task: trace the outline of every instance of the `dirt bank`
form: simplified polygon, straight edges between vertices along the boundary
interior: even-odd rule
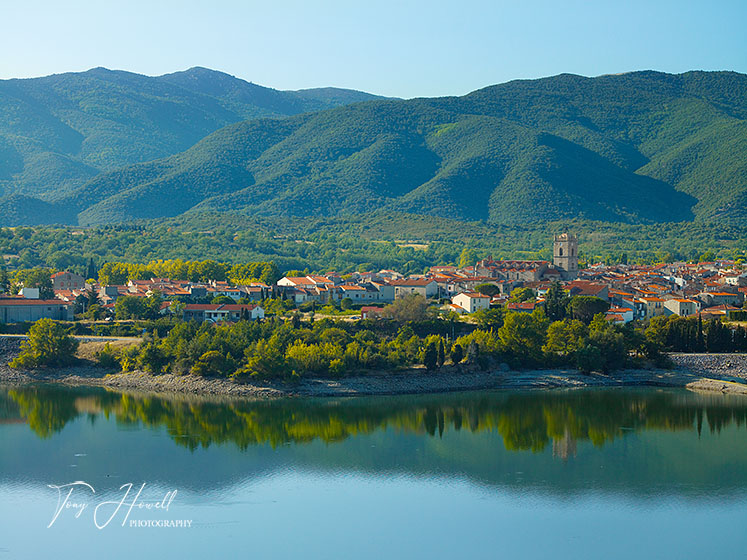
[[[488,372],[472,370],[463,366],[445,367],[437,372],[426,372],[422,367],[398,372],[379,372],[334,379],[306,378],[296,384],[257,381],[242,383],[227,379],[204,378],[191,375],[154,375],[142,372],[128,373],[115,373],[99,367],[84,364],[79,367],[22,371],[10,368],[5,364],[17,353],[20,342],[0,337],[0,382],[8,384],[25,384],[39,382],[50,382],[71,385],[96,386],[114,389],[148,392],[217,395],[237,397],[266,398],[272,397],[384,395],[430,393],[487,389],[535,389],[632,386],[686,387],[694,389],[747,394],[747,383],[741,383],[741,378],[747,379],[747,355],[673,355],[678,367],[672,370],[623,370],[605,374],[585,374],[569,369],[545,370],[510,370],[506,368]]]

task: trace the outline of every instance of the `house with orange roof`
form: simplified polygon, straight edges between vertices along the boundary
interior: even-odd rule
[[[452,303],[464,309],[468,313],[473,313],[479,310],[489,310],[491,297],[477,292],[464,292],[457,295],[452,298]]]
[[[685,298],[672,298],[664,302],[664,309],[672,314],[682,317],[688,317],[696,315],[700,310],[700,304],[697,300]]]
[[[639,318],[644,320],[647,319],[665,314],[664,302],[663,298],[647,296],[648,297],[641,297],[635,300]]]

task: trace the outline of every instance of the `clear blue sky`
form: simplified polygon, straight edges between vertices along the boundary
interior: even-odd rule
[[[334,0],[197,1],[187,0],[26,0],[3,3],[0,18],[0,78],[39,76],[100,66],[154,75],[200,66],[221,70],[256,83],[280,89],[295,89],[333,85],[400,97],[458,95],[491,84],[519,78],[535,78],[567,72],[589,76],[646,69],[678,73],[692,69],[747,71],[747,0],[601,0],[587,1],[565,0],[460,1]]]

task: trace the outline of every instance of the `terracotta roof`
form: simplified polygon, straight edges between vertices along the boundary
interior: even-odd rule
[[[460,295],[465,296],[470,298],[481,299],[490,299],[490,296],[485,295],[478,292],[464,292],[457,295]]]
[[[66,306],[73,305],[69,302],[57,299],[47,300],[42,300],[19,298],[4,298],[0,300],[0,306],[26,306],[30,305],[35,306],[45,306],[64,305]]]

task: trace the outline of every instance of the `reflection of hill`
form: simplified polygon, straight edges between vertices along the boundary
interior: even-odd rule
[[[224,403],[171,399],[123,394],[40,388],[10,390],[2,410],[9,410],[15,402],[19,414],[40,437],[49,437],[80,416],[102,414],[115,417],[118,424],[163,427],[176,443],[192,449],[231,442],[243,450],[252,445],[269,444],[273,447],[287,443],[303,443],[319,440],[330,443],[391,428],[407,433],[442,437],[445,432],[467,430],[474,433],[498,431],[507,450],[542,451],[552,442],[572,442],[587,440],[598,447],[631,431],[708,429],[718,431],[732,423],[742,426],[747,419],[747,402],[739,399],[725,399],[719,396],[688,399],[676,392],[597,391],[529,393],[521,394],[492,393],[412,397],[393,397],[381,399],[243,401]]]

